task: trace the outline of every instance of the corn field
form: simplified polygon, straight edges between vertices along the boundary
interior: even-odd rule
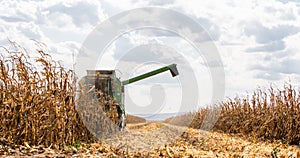
[[[23,50],[17,51],[10,51],[4,48],[0,55],[0,116],[1,120],[0,133],[0,143],[7,144],[6,141],[21,145],[30,146],[39,146],[50,147],[56,149],[62,149],[69,145],[73,145],[79,142],[88,143],[92,142],[97,138],[112,136],[118,132],[118,125],[120,121],[117,114],[117,108],[118,104],[111,98],[101,93],[91,89],[87,89],[80,83],[76,89],[76,80],[75,73],[71,70],[66,70],[60,63],[53,60],[48,54],[41,50],[36,51],[34,58],[29,56],[27,52]],[[199,109],[198,112],[191,113],[165,120],[166,123],[196,128],[207,129],[213,128],[214,130],[230,133],[241,133],[252,138],[271,140],[280,140],[285,143],[294,144],[299,144],[300,140],[300,92],[294,89],[290,84],[286,84],[282,89],[275,89],[272,87],[265,91],[259,89],[253,93],[251,97],[230,99],[218,105],[217,109],[203,108]],[[133,116],[127,115],[128,122],[135,123],[142,123],[146,120]],[[219,113],[218,109],[221,109],[219,118],[215,118],[213,113]],[[187,141],[179,140],[178,146]],[[169,148],[161,149],[170,154]],[[210,119],[217,119],[216,123],[210,121]],[[102,146],[96,143],[95,145],[102,149]],[[116,153],[124,151],[116,149]],[[204,116],[213,116],[208,119]]]
[[[285,84],[282,90],[278,89],[275,89],[271,86],[268,90],[264,91],[260,89],[256,90],[252,95],[250,99],[248,97],[244,98],[240,98],[230,99],[218,105],[221,109],[221,111],[218,119],[214,125],[213,129],[217,131],[221,131],[229,133],[239,133],[256,138],[268,140],[280,140],[286,143],[297,145],[300,143],[300,93],[293,88],[291,84]],[[169,122],[173,124],[184,125],[188,121],[190,127],[203,129],[202,124],[206,124],[210,122],[203,123],[205,117],[210,110],[207,108],[201,108],[195,113],[191,113],[181,116],[165,120],[165,122]]]
[[[300,96],[299,92],[292,88],[291,84],[286,84],[282,90],[274,90],[271,86],[267,93],[261,90],[257,90],[252,96],[251,100],[243,99],[236,98],[234,101],[230,100],[223,104],[219,124],[218,122],[214,128],[233,133],[241,133],[251,135],[258,138],[281,140],[286,143],[293,144],[299,144],[300,140]]]
[[[1,120],[0,133],[0,137],[16,144],[43,145],[46,147],[60,148],[65,146],[74,144],[78,141],[88,142],[95,139],[93,134],[98,134],[89,131],[85,123],[88,122],[88,127],[100,131],[116,131],[113,125],[109,126],[105,123],[109,122],[108,118],[114,118],[116,123],[114,111],[105,115],[100,107],[109,101],[109,106],[114,106],[112,100],[104,100],[108,98],[102,97],[99,99],[98,104],[91,107],[91,104],[87,103],[87,92],[83,88],[79,93],[79,97],[75,97],[75,73],[71,70],[67,70],[57,62],[52,59],[48,54],[41,50],[36,51],[35,58],[30,57],[27,52],[23,50],[19,51],[10,51],[4,48],[0,56],[0,116]],[[79,105],[76,109],[74,105]],[[96,113],[92,115],[91,112]]]

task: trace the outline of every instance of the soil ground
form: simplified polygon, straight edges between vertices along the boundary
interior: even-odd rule
[[[215,132],[211,132],[188,128],[171,125],[159,122],[146,122],[148,123],[131,124],[127,125],[126,130],[118,134],[111,138],[101,139],[101,142],[88,144],[79,144],[72,146],[68,146],[61,150],[56,150],[39,146],[38,147],[26,145],[22,146],[10,144],[10,143],[4,140],[0,139],[0,155],[15,157],[23,156],[44,157],[126,157],[300,157],[300,150],[299,146],[291,146],[277,142],[272,142],[256,141],[241,135],[227,134]]]

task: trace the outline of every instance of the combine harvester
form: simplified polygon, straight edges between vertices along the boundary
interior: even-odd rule
[[[126,124],[125,113],[124,96],[125,98],[124,91],[124,86],[138,81],[164,72],[170,70],[171,73],[173,78],[179,74],[175,63],[170,65],[166,66],[152,71],[132,78],[124,81],[120,81],[120,79],[116,77],[116,75],[115,70],[87,70],[87,76],[83,77],[85,78],[85,82],[88,87],[86,88],[90,89],[94,87],[96,91],[100,91],[101,92],[106,96],[112,97],[117,103],[117,113],[119,121],[117,122],[120,122],[119,127],[120,131],[122,131]]]

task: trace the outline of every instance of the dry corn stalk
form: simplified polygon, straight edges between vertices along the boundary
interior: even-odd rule
[[[78,113],[75,107],[75,73],[71,70],[67,70],[61,66],[58,62],[54,61],[48,54],[41,50],[37,51],[37,58],[32,58],[22,49],[18,49],[21,47],[16,47],[17,51],[13,52],[6,49],[0,54],[0,115],[1,121],[0,132],[0,136],[16,144],[24,144],[25,142],[31,145],[44,145],[47,147],[51,146],[56,148],[74,144],[76,140],[87,142],[94,139],[93,135],[86,127]],[[102,97],[99,105],[93,107],[98,109],[98,117],[90,119],[97,119],[105,116],[100,112],[106,100]],[[78,103],[85,101],[82,96],[87,95],[81,92]],[[107,131],[114,130],[104,124],[96,128],[108,128]],[[109,118],[115,118],[113,109],[110,114]],[[85,115],[83,110],[82,117],[85,118],[89,113]],[[116,119],[112,120],[117,123]]]
[[[263,91],[260,89],[253,93],[252,99],[242,98],[229,99],[219,105],[222,109],[218,119],[214,126],[214,130],[221,130],[230,133],[242,133],[246,135],[252,135],[253,137],[274,140],[281,140],[286,143],[293,144],[300,144],[300,92],[295,90],[290,84],[286,84],[282,90],[278,89],[276,90],[271,86],[267,91]],[[208,110],[207,108],[201,108],[195,113],[191,113],[165,120],[167,122],[178,125],[185,125],[187,121],[190,127],[197,128],[199,129],[202,125],[204,119],[207,114]]]

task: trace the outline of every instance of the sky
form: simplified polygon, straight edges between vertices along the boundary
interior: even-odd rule
[[[275,86],[280,87],[286,82],[291,81],[297,90],[300,82],[300,1],[274,0],[263,1],[255,0],[240,1],[236,0],[226,0],[222,1],[214,0],[205,1],[189,0],[168,0],[164,1],[154,0],[145,1],[137,0],[123,0],[117,1],[103,0],[99,1],[89,0],[76,0],[70,1],[58,0],[46,1],[38,0],[6,1],[2,0],[0,6],[0,45],[11,49],[8,39],[16,42],[32,52],[36,49],[35,40],[44,44],[43,49],[47,50],[56,60],[60,60],[66,68],[72,68],[77,56],[80,52],[82,45],[90,34],[98,25],[116,15],[136,8],[155,7],[173,10],[187,16],[202,26],[216,47],[221,58],[225,76],[225,85],[224,98],[247,95],[259,87],[268,88],[271,83]],[[118,37],[109,45],[101,59],[95,59],[98,69],[111,69],[123,70],[116,73],[123,80],[166,65],[149,54],[158,52],[157,45],[161,46],[166,51],[161,53],[175,53],[180,60],[169,61],[178,63],[177,67],[183,76],[172,78],[168,72],[140,82],[135,83],[126,87],[126,95],[125,99],[126,111],[133,114],[142,113],[146,114],[182,112],[194,110],[200,106],[209,105],[212,101],[213,88],[211,73],[209,67],[217,65],[213,63],[206,63],[202,56],[198,56],[194,47],[185,39],[171,32],[150,28],[133,30]],[[181,103],[184,98],[188,100],[197,99],[197,105],[185,105]],[[183,94],[185,88],[189,89],[189,87],[196,87],[197,93]],[[139,54],[141,58],[134,55],[140,50],[150,50]],[[194,76],[195,80],[191,81],[185,80],[189,76]],[[130,70],[123,67],[134,63]],[[144,61],[151,57],[151,61]],[[173,21],[179,20],[173,17]]]

